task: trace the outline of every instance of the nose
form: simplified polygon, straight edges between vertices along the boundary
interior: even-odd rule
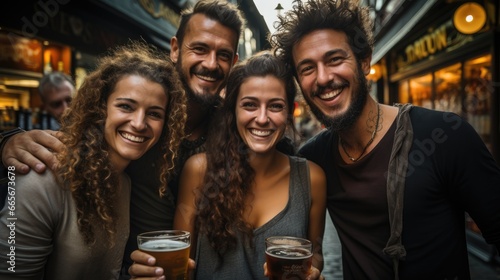
[[[215,51],[211,51],[205,58],[202,65],[207,69],[211,71],[216,70],[218,66],[217,55]]]
[[[146,118],[145,117],[145,113],[141,111],[138,111],[133,114],[130,122],[132,127],[136,130],[139,131],[141,131],[147,128]]]
[[[331,83],[332,79],[332,75],[329,72],[327,66],[326,68],[324,64],[319,64],[317,67],[317,82],[318,86],[326,86]]]
[[[269,119],[267,109],[265,105],[261,106],[257,111],[256,122],[260,125],[265,125],[267,124]]]

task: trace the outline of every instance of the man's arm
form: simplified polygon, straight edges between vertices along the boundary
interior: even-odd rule
[[[50,130],[30,130],[32,131],[22,132],[8,138],[1,148],[2,162],[3,166],[14,166],[17,173],[25,174],[29,172],[30,168],[33,169],[38,173],[43,173],[48,165],[51,170],[58,164],[53,152],[60,152],[64,146],[57,137],[58,132]]]

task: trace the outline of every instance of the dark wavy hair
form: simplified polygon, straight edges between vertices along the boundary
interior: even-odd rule
[[[371,56],[373,49],[373,43],[372,20],[370,19],[368,7],[356,4],[356,1],[340,0],[315,0],[299,1],[295,0],[292,9],[282,15],[278,16],[279,21],[275,23],[276,31],[268,37],[269,41],[277,56],[284,61],[287,66],[291,67],[295,75],[296,75],[292,51],[295,44],[306,35],[314,31],[322,29],[331,29],[343,32],[346,34],[350,46],[358,62]]]
[[[217,0],[201,0],[196,3],[194,7],[182,11],[181,14],[180,24],[175,36],[176,36],[181,48],[186,31],[187,26],[189,21],[194,14],[202,14],[209,18],[217,21],[224,26],[229,28],[235,32],[237,40],[235,43],[235,50],[237,50],[238,44],[238,39],[239,39],[245,24],[245,20],[241,12],[236,5],[225,1]]]
[[[295,133],[293,119],[294,101],[297,89],[295,81],[289,70],[270,52],[261,52],[244,61],[237,63],[233,68],[229,76],[224,100],[215,117],[214,124],[216,124],[210,132],[206,144],[207,168],[202,190],[197,197],[197,223],[200,233],[206,235],[212,247],[221,255],[227,249],[231,247],[236,243],[238,232],[243,232],[251,243],[253,227],[244,221],[243,215],[245,208],[245,199],[250,194],[250,188],[254,178],[254,171],[249,164],[248,149],[237,130],[235,113],[239,91],[242,84],[251,77],[258,77],[273,76],[284,82],[287,100],[288,125]]]
[[[79,230],[82,234],[86,243],[92,245],[95,241],[95,229],[104,229],[109,235],[108,241],[113,240],[118,214],[115,209],[118,180],[118,174],[114,173],[109,158],[109,147],[104,137],[104,130],[107,113],[107,99],[114,90],[117,83],[127,75],[138,75],[151,81],[162,85],[167,95],[167,110],[165,123],[159,141],[163,157],[159,161],[162,186],[160,192],[165,190],[169,173],[173,170],[179,144],[184,136],[184,126],[186,119],[186,96],[174,65],[168,56],[154,47],[138,41],[131,41],[129,44],[115,48],[107,56],[100,58],[98,68],[88,75],[70,106],[63,115],[61,125],[62,136],[61,140],[65,145],[65,149],[57,155],[60,165],[57,172],[61,185],[70,188],[76,205]],[[114,245],[111,241],[109,245]]]

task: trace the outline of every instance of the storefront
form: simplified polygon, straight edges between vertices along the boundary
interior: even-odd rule
[[[47,0],[34,1],[18,0],[15,6],[24,8],[4,7],[0,17],[0,132],[19,126],[26,129],[47,127],[39,123],[41,111],[41,102],[38,92],[38,84],[43,74],[52,71],[61,71],[73,77],[78,88],[89,71],[95,67],[97,58],[110,48],[127,42],[131,39],[139,39],[155,45],[166,52],[170,51],[170,40],[176,33],[182,9],[194,5],[198,0],[89,0],[85,1]],[[268,29],[262,17],[258,12],[253,1],[228,1],[238,5],[247,19],[247,24],[239,43],[239,58],[243,59],[268,46],[266,38]]]
[[[398,101],[404,103],[408,102],[430,109],[453,112],[463,116],[474,127],[490,150],[493,152],[492,135],[493,131],[491,122],[493,89],[492,84],[492,55],[489,42],[489,34],[485,33],[480,36],[466,36],[458,33],[454,28],[451,19],[426,34],[400,49],[391,52],[392,70],[391,82],[397,85]],[[428,60],[420,63],[419,68],[415,65],[422,60]]]
[[[170,6],[153,0],[129,1],[101,0],[79,1],[48,0],[43,1],[29,1],[19,0],[17,7],[21,6],[24,9],[4,8],[0,20],[0,132],[18,126],[27,129],[48,127],[38,122],[41,118],[41,102],[38,92],[38,84],[43,74],[53,71],[61,71],[73,77],[78,88],[88,72],[94,68],[98,57],[104,53],[111,47],[126,43],[130,39],[141,39],[168,52],[170,39],[175,33],[181,10],[180,4],[169,0]]]
[[[483,9],[484,22],[473,32],[459,31],[458,20],[455,11],[466,2],[434,1],[419,1],[423,5],[415,11],[415,15],[423,9],[427,9],[407,32],[386,52],[381,53],[383,46],[377,45],[374,64],[386,74],[376,81],[377,96],[387,104],[408,102],[426,108],[457,113],[463,117],[474,127],[498,162],[500,162],[499,120],[500,100],[499,96],[500,78],[500,36],[498,23],[499,5],[497,1],[482,1],[476,4]],[[500,260],[493,247],[486,244],[473,220],[467,216],[467,236],[471,252],[487,261]],[[472,11],[468,6],[466,11]],[[378,38],[382,41],[387,38]]]

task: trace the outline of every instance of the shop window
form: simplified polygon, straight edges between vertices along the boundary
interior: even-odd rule
[[[451,66],[442,69],[435,72],[435,84],[436,92],[434,100],[434,110],[453,112],[457,114],[461,114],[462,112],[461,87],[461,65],[462,64],[458,63]]]
[[[399,82],[399,102],[404,103],[408,102],[418,106],[441,111],[453,112],[462,116],[473,126],[489,149],[491,150],[491,98],[493,90],[491,83],[491,55],[488,54],[448,66],[422,76],[410,78]]]
[[[492,92],[491,81],[491,74],[490,70],[491,64],[491,54],[466,61],[464,65],[464,71],[465,85],[464,90],[465,94],[464,99],[464,116],[467,120],[476,130],[488,147],[491,143],[490,142],[491,127],[490,123],[491,103],[491,96]]]
[[[410,102],[415,105],[431,109],[433,108],[433,104],[431,99],[432,85],[432,74],[428,74],[423,76],[411,79],[409,80],[410,86],[409,88],[410,92]]]
[[[405,104],[407,103],[411,103],[410,100],[409,95],[408,80],[404,80],[399,83],[399,89],[398,93],[399,97],[398,96],[399,103]]]
[[[69,46],[61,45],[55,43],[51,43],[47,41],[44,41],[43,60],[43,73],[47,74],[53,71],[58,71],[63,72],[70,75],[71,63],[71,49]]]

